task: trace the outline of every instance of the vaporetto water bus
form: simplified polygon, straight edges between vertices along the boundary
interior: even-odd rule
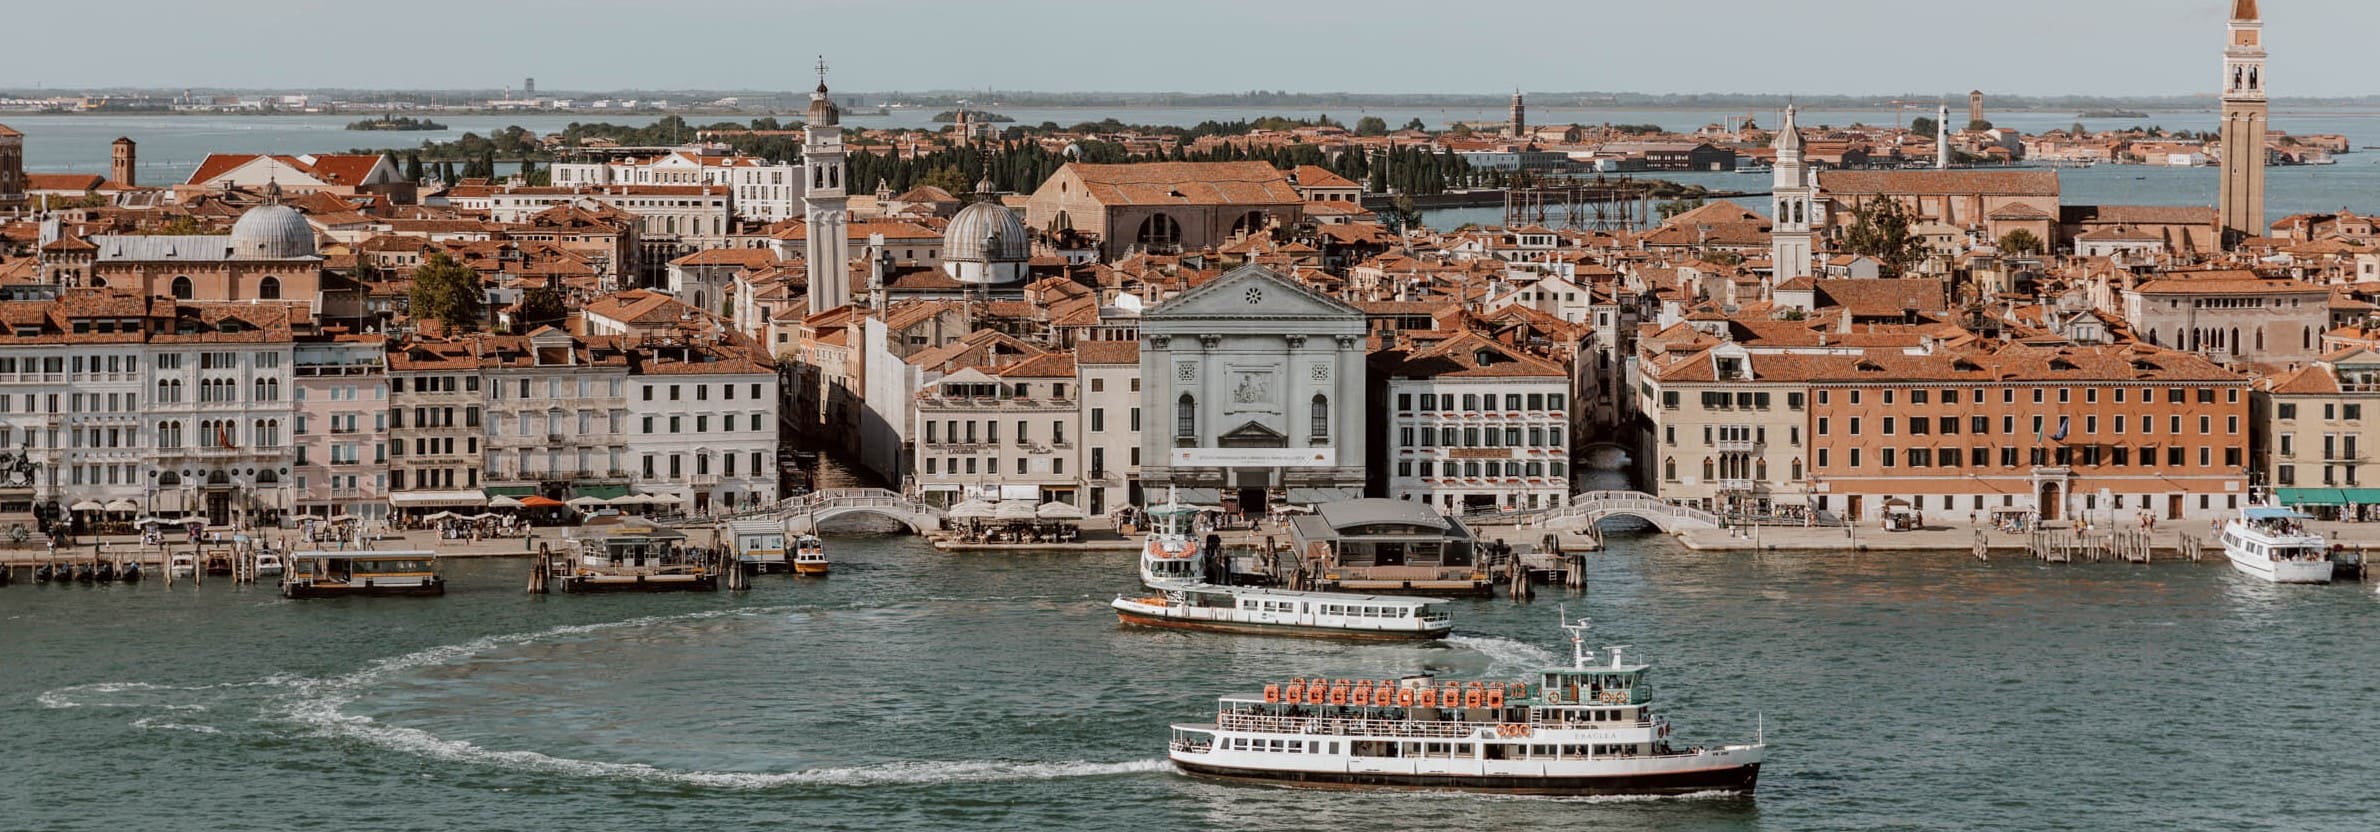
[[[2239,515],[2225,524],[2221,540],[2228,558],[2237,571],[2274,583],[2329,583],[2335,566],[2329,558],[2327,542],[2324,537],[2307,529],[2304,524],[2312,517],[2289,509],[2265,506],[2251,506],[2240,509]]]
[[[1260,635],[1275,635],[1372,640],[1433,640],[1447,637],[1454,625],[1442,599],[1305,592],[1202,584],[1159,584],[1152,595],[1118,597],[1111,605],[1123,623],[1148,627]]]
[[[1753,791],[1766,750],[1764,739],[1737,745],[1677,747],[1644,679],[1649,666],[1626,664],[1620,647],[1610,648],[1610,662],[1600,665],[1583,645],[1587,621],[1563,625],[1572,635],[1574,659],[1570,666],[1544,669],[1534,682],[1444,682],[1424,674],[1397,680],[1297,679],[1265,686],[1261,695],[1222,696],[1214,723],[1173,725],[1168,758],[1182,771],[1195,776],[1284,786],[1326,788],[1436,789],[1534,795],[1663,795]]]
[[[350,551],[311,551],[292,554],[281,582],[282,595],[295,599],[385,596],[437,596],[443,594],[444,582],[436,573],[436,553],[431,551],[377,550],[354,550]]]

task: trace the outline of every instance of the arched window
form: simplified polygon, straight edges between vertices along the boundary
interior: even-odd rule
[[[281,298],[281,286],[278,277],[266,276],[258,283],[258,298],[266,300],[277,300]]]
[[[256,485],[272,485],[278,483],[278,475],[275,471],[268,469],[258,470],[256,477]]]
[[[1667,481],[1673,481],[1677,480],[1677,463],[1673,456],[1664,460],[1664,471],[1663,478]]]
[[[1799,481],[1803,479],[1803,461],[1799,458],[1795,458],[1791,463],[1790,469],[1791,473],[1791,479],[1794,481]]]
[[[176,472],[172,471],[162,471],[157,477],[159,487],[172,487],[180,485],[181,481],[180,475]]]
[[[1135,237],[1135,242],[1144,247],[1153,249],[1177,246],[1181,240],[1181,229],[1179,223],[1166,214],[1155,214],[1144,220],[1140,225]]]
[[[94,276],[90,280],[89,285],[96,288],[104,288],[108,285],[104,278]]]
[[[177,276],[171,281],[170,288],[172,296],[177,299],[186,300],[191,299],[194,295],[194,284],[188,276]]]
[[[1197,437],[1197,407],[1194,397],[1186,393],[1181,395],[1177,401],[1177,437],[1187,439]]]
[[[1264,229],[1267,219],[1265,214],[1260,211],[1251,211],[1244,214],[1235,222],[1231,232],[1234,237],[1260,232]]]
[[[1706,457],[1702,463],[1702,478],[1707,481],[1716,479],[1715,461],[1711,457]]]
[[[1064,211],[1059,211],[1050,221],[1048,230],[1054,232],[1070,230],[1074,228],[1070,215]]]
[[[1311,400],[1310,409],[1310,435],[1317,440],[1328,440],[1330,432],[1330,415],[1327,397],[1317,393]]]

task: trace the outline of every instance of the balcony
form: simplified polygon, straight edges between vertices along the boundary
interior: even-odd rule
[[[1715,443],[1716,451],[1723,453],[1750,453],[1757,452],[1760,448],[1762,443],[1754,440],[1738,439],[1722,439]]]
[[[720,475],[712,474],[696,474],[688,478],[690,485],[697,488],[717,486],[721,481]]]
[[[1727,492],[1748,493],[1754,491],[1756,487],[1756,482],[1748,479],[1721,479],[1713,481],[1714,486],[1721,492]]]
[[[549,445],[560,445],[565,443],[565,435],[560,433],[547,433],[545,442]]]

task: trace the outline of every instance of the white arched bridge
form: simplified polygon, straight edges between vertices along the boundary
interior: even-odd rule
[[[820,523],[840,517],[862,514],[884,517],[903,524],[913,533],[921,534],[941,530],[945,513],[920,501],[891,490],[867,488],[845,489],[825,489],[779,503],[771,513],[784,518],[787,530],[793,533],[813,533]]]
[[[1507,523],[1566,531],[1586,531],[1602,520],[1613,517],[1632,517],[1650,523],[1666,534],[1696,529],[1713,529],[1725,527],[1725,519],[1710,512],[1664,501],[1652,495],[1635,491],[1592,491],[1575,495],[1567,506],[1512,514],[1486,515],[1465,519],[1475,524],[1488,525]]]

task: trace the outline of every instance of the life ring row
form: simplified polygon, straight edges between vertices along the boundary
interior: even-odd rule
[[[1522,723],[1499,723],[1496,728],[1497,734],[1502,737],[1511,738],[1528,737],[1533,734],[1532,726]]]

